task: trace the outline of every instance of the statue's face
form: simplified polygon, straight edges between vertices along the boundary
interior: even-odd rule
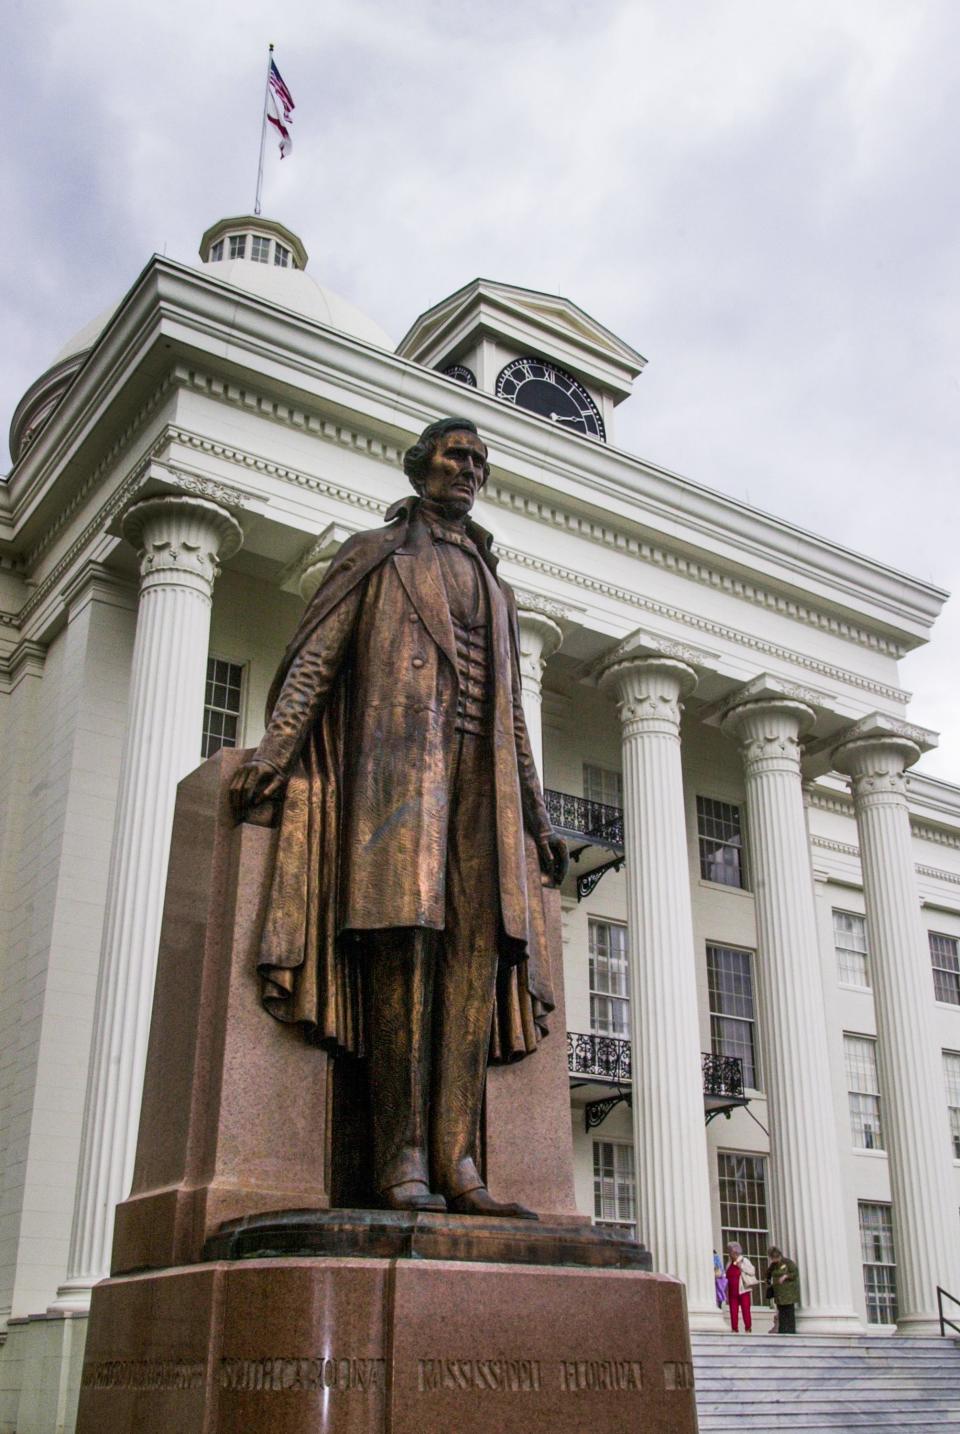
[[[455,430],[441,436],[420,487],[421,496],[447,506],[462,516],[469,512],[483,483],[487,449],[477,435],[467,431]]]

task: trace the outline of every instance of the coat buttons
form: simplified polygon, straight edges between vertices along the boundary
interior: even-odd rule
[[[409,616],[409,621],[412,623],[416,623],[420,621],[419,616],[416,612],[412,612]]]
[[[424,665],[424,659],[420,657],[414,657],[412,661],[412,666],[415,668],[422,668]]]

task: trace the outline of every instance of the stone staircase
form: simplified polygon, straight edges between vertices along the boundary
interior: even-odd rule
[[[960,1339],[866,1336],[778,1336],[756,1333],[752,1335],[692,1334],[699,1434],[776,1434],[779,1430],[802,1434],[808,1431],[883,1431],[888,1434],[944,1434],[960,1430]]]

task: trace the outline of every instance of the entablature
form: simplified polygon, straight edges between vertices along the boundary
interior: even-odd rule
[[[399,454],[423,425],[450,405],[450,382],[415,364],[156,256],[130,291],[49,423],[13,471],[8,489],[19,551],[36,562],[70,518],[80,512],[150,423],[169,416],[162,403],[186,388],[311,440],[309,458],[301,444],[296,463],[284,462],[287,440],[219,441],[218,434],[180,429],[196,476],[229,468],[232,487],[240,470],[254,511],[272,486],[270,521],[316,534],[344,503],[369,523],[377,521],[394,492],[380,498],[366,477],[325,480],[330,446],[399,471]],[[902,652],[924,640],[946,594],[615,449],[543,425],[539,419],[473,390],[457,393],[458,407],[476,421],[491,449],[493,476],[482,507],[522,520],[523,533],[537,541],[501,543],[505,558],[596,610],[598,597],[624,609],[605,623],[609,636],[622,636],[635,625],[637,608],[694,632],[694,641],[720,642],[841,674],[847,665],[809,651],[799,632],[802,626],[889,659],[880,669],[850,658],[862,682],[886,689],[893,704],[906,696],[882,675]],[[756,634],[756,622],[713,616],[722,599],[763,610],[781,623],[780,638]],[[591,574],[609,569],[600,549],[636,562],[627,580],[608,582]],[[703,595],[680,602],[660,591],[655,572]],[[579,561],[552,561],[558,532],[577,541]],[[276,495],[299,487],[303,500],[299,514]],[[794,626],[796,641],[781,639]]]

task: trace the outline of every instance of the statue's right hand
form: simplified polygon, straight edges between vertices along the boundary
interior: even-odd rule
[[[230,784],[230,801],[235,821],[239,823],[245,820],[251,809],[279,795],[286,785],[286,779],[271,766],[253,758],[238,768]]]

